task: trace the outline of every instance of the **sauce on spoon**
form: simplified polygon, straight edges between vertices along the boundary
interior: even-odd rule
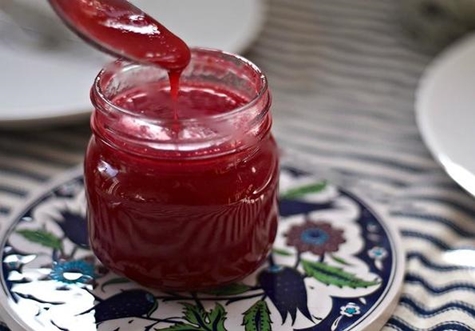
[[[132,4],[124,0],[109,0],[105,1],[95,0],[50,0],[50,3],[56,12],[74,32],[84,39],[110,54],[125,58],[142,63],[150,63],[161,67],[171,72],[179,72],[187,66],[190,60],[190,51],[185,42],[171,32],[160,23]]]
[[[110,54],[128,59],[136,62],[156,65],[167,70],[169,75],[171,100],[175,103],[178,97],[180,76],[183,69],[189,64],[191,56],[190,50],[186,43],[153,18],[129,2],[124,0],[49,0],[51,5],[56,12],[70,28],[84,40]],[[176,109],[173,113],[177,119]]]

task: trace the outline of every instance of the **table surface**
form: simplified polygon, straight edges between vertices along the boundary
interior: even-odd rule
[[[414,96],[419,78],[433,55],[422,52],[405,32],[397,15],[397,0],[272,0],[264,30],[246,55],[267,73],[273,93],[274,134],[283,150],[300,166],[345,187],[356,189],[390,212],[390,219],[400,230],[407,255],[407,268],[401,302],[383,330],[475,330],[475,263],[447,258],[459,248],[475,251],[475,210],[473,198],[453,183],[433,159],[422,141],[415,122]],[[90,132],[87,119],[71,126],[17,131],[0,131],[0,221],[5,219],[25,201],[25,197],[44,186],[53,176],[81,162]]]

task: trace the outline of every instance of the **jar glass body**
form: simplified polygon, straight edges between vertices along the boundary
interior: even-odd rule
[[[193,50],[191,65],[182,73],[181,84],[198,88],[224,90],[240,95],[247,102],[236,109],[206,115],[183,118],[118,106],[113,102],[117,97],[134,90],[138,86],[146,86],[168,81],[166,72],[157,68],[118,61],[102,71],[90,93],[95,108],[91,121],[93,133],[86,153],[85,173],[89,234],[92,249],[105,266],[117,273],[148,286],[174,290],[184,290],[210,288],[234,282],[253,272],[265,259],[275,238],[277,225],[278,152],[271,131],[270,98],[265,78],[255,66],[239,57],[217,51]]]

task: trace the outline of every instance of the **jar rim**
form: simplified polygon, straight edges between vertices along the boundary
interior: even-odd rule
[[[260,88],[256,91],[256,95],[243,105],[228,112],[218,114],[208,115],[198,118],[145,118],[146,121],[155,124],[169,124],[173,123],[192,124],[203,120],[210,121],[219,121],[231,118],[255,106],[265,96],[268,91],[268,81],[266,76],[259,67],[245,57],[232,53],[217,49],[200,47],[190,48],[192,55],[200,54],[218,56],[224,56],[232,60],[236,60],[243,64],[256,74],[260,82]],[[165,70],[160,67],[136,62],[132,62],[125,59],[118,59],[109,63],[99,72],[94,81],[93,88],[93,92],[95,96],[99,97],[100,101],[113,109],[128,116],[144,119],[142,114],[140,114],[114,104],[105,94],[101,86],[102,78],[111,72],[115,67],[120,66],[126,68],[139,66]]]

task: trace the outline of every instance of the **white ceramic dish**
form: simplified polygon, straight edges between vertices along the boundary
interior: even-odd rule
[[[0,271],[0,315],[13,331],[82,331],[105,330],[137,331],[166,330],[193,330],[230,331],[259,330],[286,331],[298,330],[327,331],[376,331],[381,329],[390,317],[398,301],[404,274],[404,255],[401,241],[386,212],[373,209],[357,196],[303,172],[283,167],[281,172],[279,209],[281,216],[274,248],[267,262],[254,273],[240,282],[216,290],[194,293],[161,292],[142,287],[108,271],[95,258],[88,245],[84,183],[80,168],[67,174],[25,203],[24,208],[3,224],[0,233],[0,246],[3,267]]]
[[[16,9],[7,3],[10,13],[2,12],[3,3],[0,7],[0,88],[0,127],[34,126],[62,122],[71,122],[79,118],[85,118],[90,112],[89,89],[95,76],[108,58],[86,45],[66,29],[53,14],[46,1],[33,2],[24,0],[14,0],[20,7]],[[221,49],[235,53],[242,53],[257,36],[263,24],[266,10],[266,0],[203,0],[199,1],[191,0],[174,1],[164,0],[131,0],[156,18],[186,41],[189,45]]]
[[[430,64],[420,82],[416,102],[416,110],[417,122],[424,140],[434,157],[440,162],[447,172],[456,182],[470,193],[475,196],[475,34],[466,37],[445,51]]]

